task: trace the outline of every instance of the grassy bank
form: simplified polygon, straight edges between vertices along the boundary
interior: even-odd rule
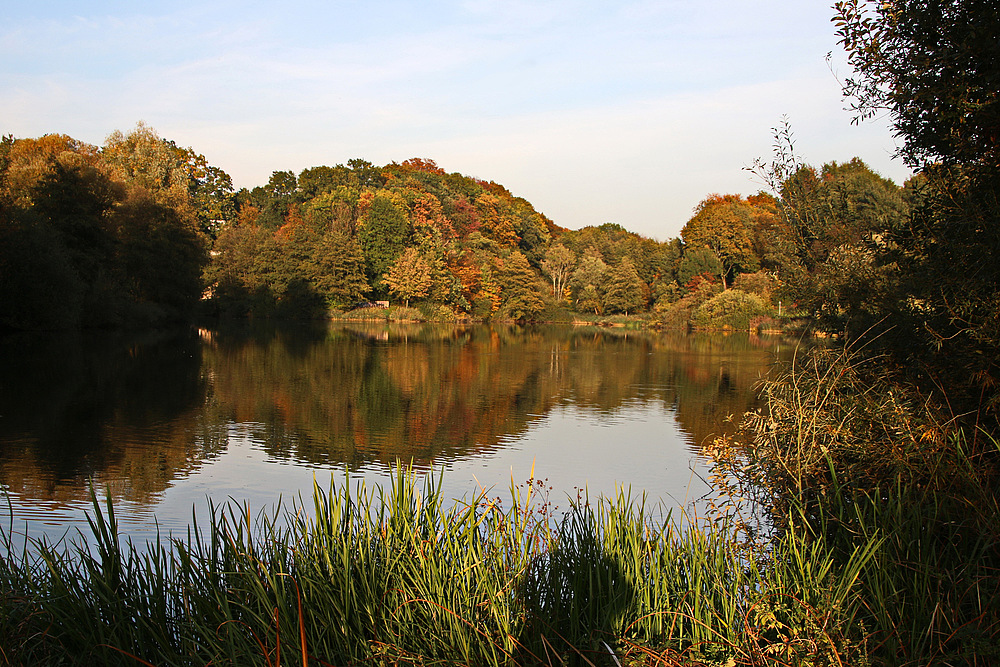
[[[666,520],[640,500],[624,496],[578,503],[558,522],[549,514],[547,502],[529,490],[513,489],[506,501],[480,496],[455,505],[401,472],[392,488],[316,489],[311,512],[263,515],[235,505],[218,508],[210,526],[193,527],[189,535],[140,552],[118,536],[113,508],[96,506],[92,522],[97,541],[88,547],[31,543],[25,551],[10,553],[2,562],[1,658],[9,664],[235,665],[376,664],[771,664],[806,640],[828,654],[851,654],[851,638],[840,634],[858,612],[850,596],[880,537],[840,564],[827,555],[823,538],[789,531],[765,552],[750,551],[733,524],[722,522],[697,526]]]
[[[573,311],[564,305],[553,304],[520,320],[538,323],[585,325],[634,329],[674,329],[716,331],[735,331],[761,333],[800,332],[808,325],[808,319],[802,313],[785,311],[779,315],[779,309],[757,295],[734,289],[722,292],[703,290],[657,309],[632,313],[617,313],[599,314]],[[332,310],[326,314],[329,319],[343,321],[472,323],[484,320],[455,311],[446,306],[420,302],[413,307],[394,305],[386,308],[374,307],[362,307],[344,312]],[[514,321],[500,318],[489,318],[496,323]]]

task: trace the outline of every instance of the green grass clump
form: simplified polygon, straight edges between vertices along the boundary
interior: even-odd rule
[[[985,433],[971,433],[878,374],[875,360],[819,349],[764,386],[768,409],[748,416],[742,430],[713,444],[720,495],[709,521],[672,517],[623,491],[611,498],[577,499],[559,516],[537,486],[513,487],[505,499],[483,493],[458,501],[443,498],[432,480],[419,489],[412,473],[400,468],[391,487],[316,487],[309,504],[252,515],[248,507],[232,504],[213,509],[210,523],[141,550],[119,537],[113,506],[94,504],[92,545],[33,541],[15,550],[13,524],[0,532],[0,664],[302,665],[775,665],[992,665],[1000,661],[1000,509],[996,494],[1000,445]],[[741,515],[741,498],[751,498],[764,510],[754,522]]]
[[[389,321],[404,322],[418,322],[427,320],[425,316],[418,308],[402,306],[391,306],[387,311]]]
[[[338,319],[358,321],[387,321],[389,313],[388,309],[376,307],[362,307],[349,310],[340,314]]]
[[[255,515],[235,503],[213,510],[211,524],[140,551],[119,537],[113,507],[94,505],[94,546],[30,542],[23,551],[11,553],[11,534],[4,534],[9,549],[0,566],[0,658],[8,664],[235,665],[323,664],[578,665],[643,664],[780,664],[769,659],[807,636],[830,653],[845,654],[854,611],[847,600],[871,547],[843,565],[829,561],[816,539],[804,540],[790,533],[767,552],[748,550],[732,523],[684,524],[659,516],[641,500],[622,492],[614,498],[575,502],[561,519],[533,488],[512,488],[509,504],[482,494],[464,502],[446,502],[432,483],[418,490],[411,474],[401,471],[390,489],[344,486],[326,491],[315,488],[311,509]]]

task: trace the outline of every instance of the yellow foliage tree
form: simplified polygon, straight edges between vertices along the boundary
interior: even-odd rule
[[[427,295],[433,283],[430,266],[419,253],[416,249],[411,247],[406,249],[393,264],[383,279],[389,290],[399,298],[403,299],[407,308],[411,299],[423,297]]]

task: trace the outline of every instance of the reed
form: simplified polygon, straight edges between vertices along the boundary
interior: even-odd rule
[[[845,651],[858,606],[850,597],[880,537],[841,564],[815,535],[805,539],[791,530],[767,550],[747,550],[733,524],[677,520],[624,491],[612,498],[582,499],[557,518],[533,487],[513,487],[505,500],[482,493],[458,502],[445,501],[433,479],[419,486],[411,473],[401,466],[390,488],[346,484],[314,489],[308,512],[302,499],[287,510],[253,513],[244,505],[213,506],[210,525],[192,525],[184,538],[164,539],[141,551],[119,537],[112,504],[94,502],[93,545],[34,541],[12,554],[10,531],[3,534],[9,549],[0,566],[2,659],[9,664],[238,665],[460,664],[465,665],[780,664],[781,652],[811,633],[813,643],[829,634],[828,654]]]

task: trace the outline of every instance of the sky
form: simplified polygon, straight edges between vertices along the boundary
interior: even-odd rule
[[[8,4],[0,30],[0,133],[24,138],[59,132],[99,146],[114,129],[126,132],[141,121],[181,146],[189,146],[231,175],[237,188],[264,185],[274,170],[295,171],[362,158],[381,165],[414,157],[430,158],[447,171],[499,182],[560,225],[573,229],[610,222],[661,241],[677,236],[699,202],[712,193],[753,194],[764,187],[745,167],[772,156],[773,128],[788,118],[799,156],[813,166],[860,157],[879,173],[901,184],[910,173],[893,154],[897,146],[885,117],[854,125],[837,80],[850,74],[836,41],[829,4],[794,0],[580,0],[349,0],[257,2],[186,0],[134,2],[56,0]]]

